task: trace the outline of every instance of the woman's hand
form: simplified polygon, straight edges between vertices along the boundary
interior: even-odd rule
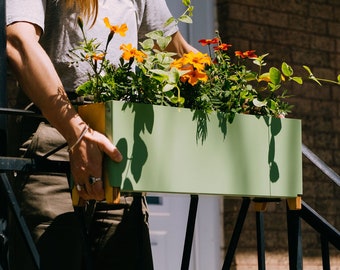
[[[71,172],[80,197],[85,200],[95,200],[99,201],[104,199],[105,195],[102,178],[103,168],[102,169],[103,159],[103,154],[108,155],[113,161],[118,162],[122,161],[122,156],[118,149],[113,145],[107,137],[100,133],[89,128],[81,139],[70,151],[70,160]]]

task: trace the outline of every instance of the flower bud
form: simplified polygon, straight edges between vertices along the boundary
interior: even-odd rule
[[[83,27],[83,21],[81,17],[79,15],[77,18],[77,23],[81,29],[82,31]]]

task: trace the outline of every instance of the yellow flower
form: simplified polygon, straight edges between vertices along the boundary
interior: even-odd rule
[[[183,56],[185,65],[186,64],[190,64],[193,65],[194,68],[199,70],[203,70],[205,69],[205,65],[211,65],[211,58],[206,54],[204,54],[200,52],[195,53],[193,52],[189,52]]]
[[[111,25],[109,21],[108,17],[106,17],[104,18],[104,22],[106,26],[106,27],[110,29],[111,33],[117,33],[121,35],[121,36],[125,36],[128,29],[127,25],[125,23],[120,26],[118,25]]]
[[[100,53],[98,54],[94,54],[92,55],[92,59],[96,61],[101,60],[103,60],[105,55],[104,53]]]
[[[97,53],[92,53],[91,55],[87,54],[85,55],[85,59],[87,59],[91,58],[91,59],[96,61],[101,60],[103,60],[105,55],[104,53],[100,53],[96,54]]]
[[[139,62],[141,63],[147,56],[142,52],[133,47],[131,43],[127,44],[122,44],[120,47],[120,48],[123,52],[122,57],[124,60],[128,61],[132,58],[134,58]]]
[[[181,80],[182,82],[186,82],[186,81],[193,86],[195,85],[200,81],[206,82],[208,79],[208,77],[206,73],[200,70],[193,68],[193,66],[189,66],[191,67],[186,69],[188,69],[188,72],[181,76]]]
[[[194,53],[195,52],[190,52],[186,54],[185,54],[180,58],[174,61],[171,65],[171,67],[175,67],[179,69],[187,69],[187,65],[191,65],[196,69],[202,71],[205,69],[205,65],[211,65],[211,58],[206,54],[204,54],[200,52]]]
[[[204,54],[200,52],[194,53],[195,52],[190,52],[186,54],[184,54],[181,58],[174,60],[171,66],[176,68],[180,70],[188,70],[188,72],[181,76],[181,80],[184,82],[186,81],[193,86],[197,84],[198,80],[199,81],[207,82],[208,78],[207,74],[203,71],[205,70],[205,65],[210,65],[211,63],[211,58],[206,54]]]

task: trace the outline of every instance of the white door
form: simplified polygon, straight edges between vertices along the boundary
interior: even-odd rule
[[[190,202],[190,195],[153,194],[149,194],[148,198],[150,217],[150,233],[154,264],[155,270],[176,270],[181,268],[187,222]],[[199,197],[194,238],[190,260],[190,270],[214,270],[221,269],[222,263],[222,250],[223,240],[221,208],[222,201],[220,197],[212,196],[199,196]]]

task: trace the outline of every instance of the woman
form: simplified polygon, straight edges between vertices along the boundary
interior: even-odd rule
[[[108,155],[113,161],[120,162],[122,157],[118,149],[102,134],[89,128],[70,103],[69,97],[73,96],[74,89],[85,79],[86,66],[70,69],[67,53],[79,43],[81,36],[75,20],[81,14],[88,19],[87,31],[90,37],[95,37],[100,41],[106,41],[107,31],[101,18],[107,17],[116,24],[127,23],[129,30],[126,37],[112,41],[109,53],[112,61],[116,61],[120,53],[118,49],[123,40],[136,46],[146,33],[152,30],[161,29],[168,35],[173,37],[168,49],[181,55],[194,49],[182,38],[176,25],[164,27],[164,23],[171,15],[164,0],[114,0],[86,1],[12,0],[7,2],[7,52],[10,65],[15,76],[26,95],[41,111],[49,123],[40,123],[34,136],[25,141],[22,148],[26,157],[42,156],[67,141],[69,152],[66,147],[49,158],[60,160],[69,160],[74,181],[78,186],[79,195],[85,200],[93,200],[100,201],[93,211],[88,207],[84,209],[85,219],[80,219],[73,209],[66,175],[56,173],[45,175],[38,173],[16,179],[23,212],[39,251],[41,258],[42,269],[82,269],[86,266],[94,266],[94,269],[152,269],[152,259],[147,224],[147,216],[145,198],[139,194],[123,197],[119,205],[108,205],[103,202],[104,194],[102,181],[89,181],[92,179],[101,180],[103,154]],[[15,233],[11,242],[13,262],[12,269],[31,269],[19,241],[14,241]],[[29,124],[30,128],[36,128],[33,124]]]

